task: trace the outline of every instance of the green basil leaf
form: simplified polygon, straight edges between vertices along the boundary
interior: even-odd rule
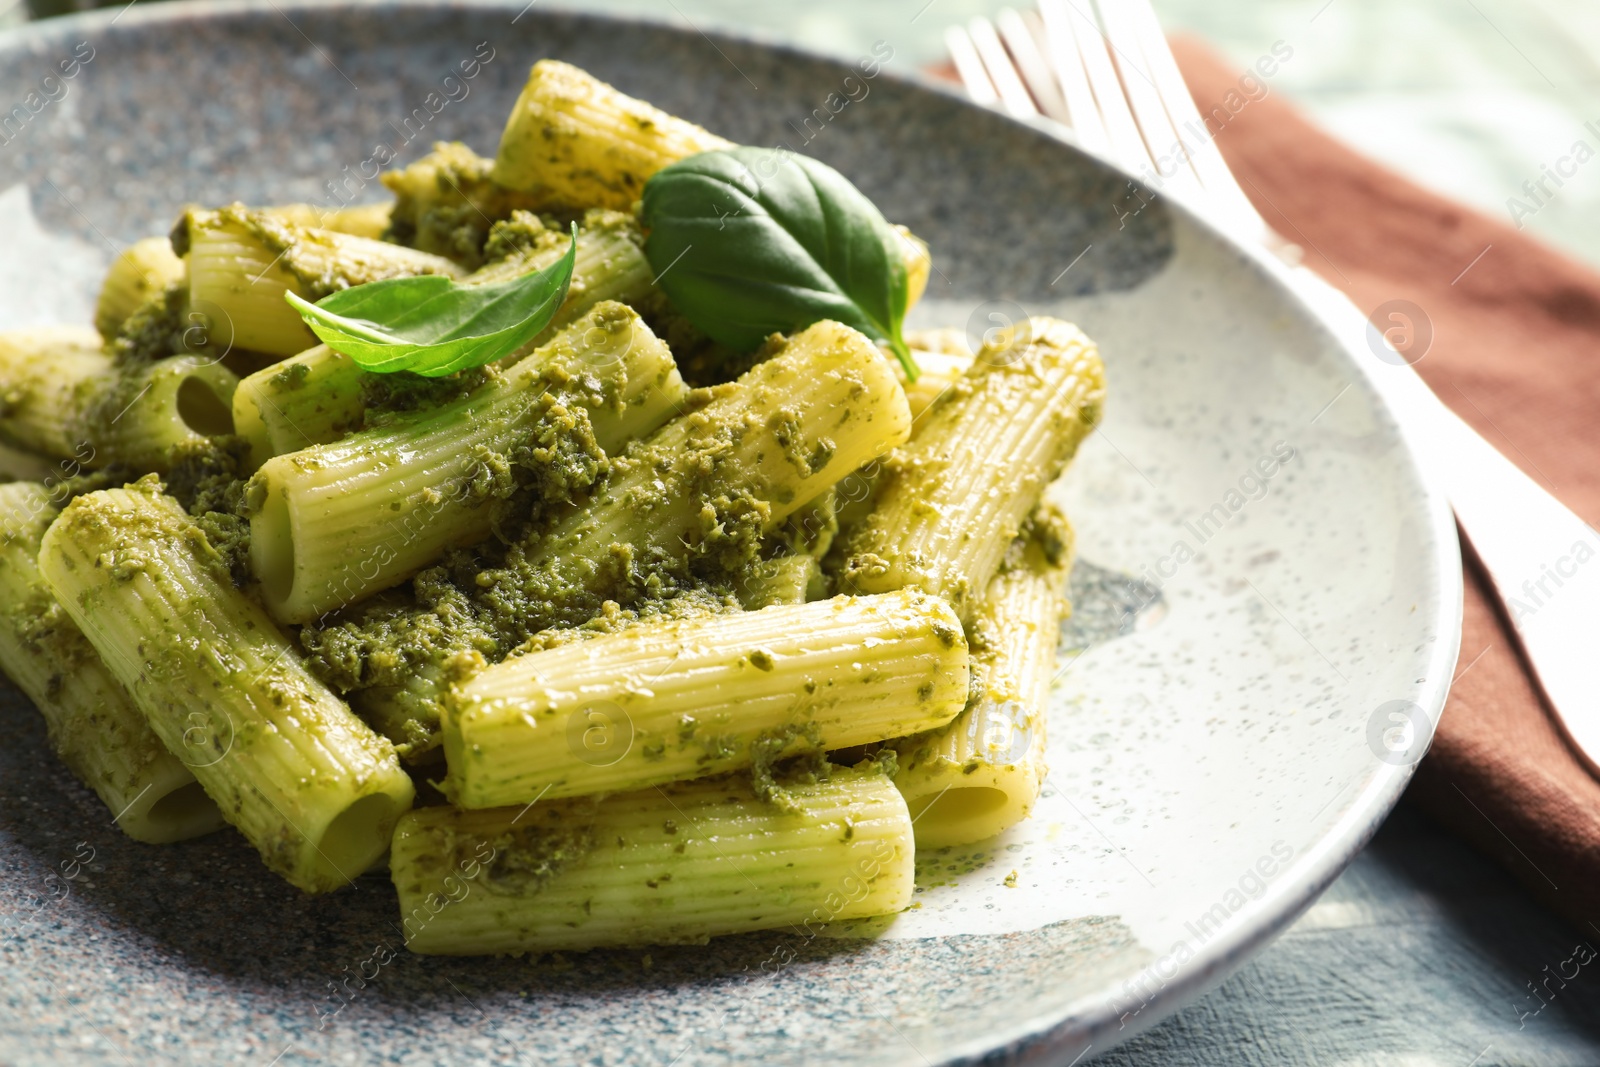
[[[826,319],[840,321],[891,347],[914,382],[918,372],[901,334],[908,301],[907,271],[899,236],[865,195],[832,167],[786,150],[740,147],[696,154],[662,169],[649,179],[642,193],[641,220],[648,233],[644,249],[659,284],[677,309],[712,339],[736,349],[753,350],[772,332],[789,333]]]
[[[545,328],[564,302],[575,265],[576,225],[568,249],[559,262],[502,283],[468,286],[437,274],[390,279],[355,286],[333,294],[313,304],[289,291],[284,296],[323,342],[373,373],[408,371],[427,377],[438,377],[495,361],[515,352]]]

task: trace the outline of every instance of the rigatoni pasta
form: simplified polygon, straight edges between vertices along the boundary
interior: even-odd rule
[[[461,807],[476,808],[630,789],[717,773],[793,755],[846,747],[943,726],[962,709],[968,692],[967,646],[957,619],[944,602],[912,592],[773,607],[735,615],[640,625],[620,633],[508,659],[461,684],[448,702],[444,728],[448,796]]]
[[[849,589],[875,593],[909,586],[945,598],[968,620],[1024,517],[1100,419],[1105,375],[1096,347],[1079,330],[1061,320],[1034,318],[982,348],[960,384],[962,392],[931,409],[913,441],[894,460],[872,510],[847,539],[842,580]]]
[[[169,237],[136,242],[110,268],[91,328],[0,331],[0,466],[41,481],[0,486],[0,665],[41,708],[57,755],[100,796],[129,836],[159,844],[232,823],[276,874],[308,893],[335,891],[388,856],[408,946],[421,954],[512,953],[671,943],[790,924],[807,930],[911,907],[915,852],[993,837],[1028,814],[1044,782],[1046,712],[1072,537],[1041,495],[1100,417],[1104,376],[1094,345],[1071,325],[1040,316],[973,354],[958,331],[903,329],[935,270],[929,248],[831,168],[786,151],[739,147],[554,60],[535,64],[492,160],[454,142],[383,176],[392,204],[187,209]],[[438,789],[418,811],[413,772]]]
[[[421,274],[461,275],[465,272],[448,259],[367,238],[296,225],[269,214],[234,205],[217,211],[190,211],[180,230],[179,244],[188,261],[190,306],[219,311],[233,346],[276,356],[292,355],[316,345],[316,338],[282,297],[285,290],[313,300],[346,287],[387,278]]]
[[[897,743],[898,771],[895,780],[914,817],[918,844],[928,848],[966,844],[995,836],[1028,816],[1044,784],[1048,697],[1062,618],[1068,609],[1064,592],[1071,551],[1071,534],[1064,518],[1046,509],[1033,529],[1013,543],[1001,568],[988,585],[973,630],[971,698],[961,713],[947,726]]]
[[[325,892],[345,886],[384,855],[396,819],[411,806],[415,790],[389,743],[373,732],[304,667],[293,646],[258,605],[234,587],[208,538],[150,476],[126,488],[92,492],[70,503],[44,535],[38,564],[53,593],[137,704],[170,752],[181,753],[193,774],[229,820],[257,848],[267,866],[307,892]]]
[[[56,598],[40,572],[37,560],[44,533],[58,513],[54,494],[42,484],[21,482],[0,485],[0,668],[33,701],[46,721],[51,745],[63,762],[106,804],[111,820],[133,839],[150,843],[167,843],[204,835],[223,826],[222,814],[198,784],[189,768],[160,742],[122,684],[116,680]]]
[[[0,410],[0,435],[11,444],[55,457],[70,457],[80,452],[93,453],[82,439],[82,421],[109,387],[115,375],[112,359],[103,351],[103,342],[97,331],[83,326],[39,327],[0,334],[0,386],[7,400]]]
[[[493,516],[490,501],[515,489],[511,467],[519,450],[533,450],[528,463],[547,466],[550,479],[574,477],[573,465],[596,464],[667,421],[686,392],[668,350],[630,308],[610,302],[599,306],[521,364],[449,404],[327,444],[273,458],[252,478],[251,559],[266,605],[281,622],[303,622],[409,577],[448,546],[479,540],[489,532]]]
[[[827,780],[793,785],[782,808],[754,794],[747,780],[714,778],[639,792],[481,811],[458,812],[444,807],[424,808],[407,815],[397,830],[391,865],[407,947],[424,954],[460,955],[699,942],[716,935],[794,925],[813,934],[832,922],[897,911],[909,905],[914,887],[912,828],[904,800],[881,774],[840,771]]]
[[[368,374],[348,356],[320,344],[244,377],[233,395],[232,414],[236,433],[247,442],[250,467],[258,467],[274,456],[336,441],[362,427],[365,411],[364,388]]]
[[[342,208],[326,208],[304,203],[270,206],[261,210],[262,214],[298,227],[320,229],[371,240],[380,240],[391,225],[391,206],[387,204],[360,205]]]
[[[6,400],[0,408],[0,437],[13,444],[92,469],[116,462],[139,471],[167,469],[174,449],[196,445],[213,436],[230,434],[233,429],[230,406],[237,379],[225,366],[188,356],[175,356],[152,363],[118,362],[105,352],[95,330],[75,327],[42,327],[0,334],[0,388]]]
[[[537,193],[553,204],[590,205],[626,210],[637,200],[646,180],[665,165],[702,151],[731,147],[731,143],[698,127],[621,93],[574,66],[554,60],[542,60],[534,65],[502,135],[492,174],[497,183],[509,189]]]
[[[186,268],[184,262],[173,253],[169,238],[153,237],[135,242],[120,253],[109,268],[98,297],[95,315],[95,328],[105,340],[111,340],[134,312],[146,303],[182,281]]]

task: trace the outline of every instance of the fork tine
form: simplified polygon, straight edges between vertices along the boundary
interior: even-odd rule
[[[1046,2],[1061,8],[1061,17],[1070,25],[1078,56],[1092,91],[1107,134],[1111,157],[1125,168],[1137,174],[1148,174],[1152,168],[1152,162],[1126,100],[1099,27],[1088,20],[1076,3],[1062,0],[1041,0],[1042,7]]]
[[[1039,112],[1003,45],[993,23],[982,17],[975,17],[968,23],[968,33],[985,69],[998,92],[1002,107],[1015,118],[1035,118]]]
[[[1107,46],[1117,68],[1124,93],[1155,169],[1158,183],[1164,191],[1192,203],[1201,203],[1204,193],[1199,180],[1187,158],[1188,153],[1146,65],[1141,37],[1125,0],[1103,0],[1098,6]]]
[[[1092,93],[1064,8],[1057,2],[1041,0],[1039,10],[1044,32],[1044,52],[1055,75],[1067,108],[1067,123],[1073,130],[1080,145],[1089,152],[1105,157],[1112,156],[1109,138]]]
[[[1000,97],[988,75],[972,41],[963,27],[953,24],[945,30],[945,43],[969,96],[977,103],[988,106],[999,106]]]
[[[1031,29],[1020,13],[1012,8],[1004,8],[997,15],[995,21],[1002,40],[1026,86],[1040,109],[1046,116],[1064,123],[1069,119],[1065,103]]]
[[[1207,196],[1218,211],[1259,237],[1268,233],[1266,224],[1247,197],[1221,155],[1188,89],[1154,11],[1148,0],[1121,0],[1130,30],[1138,39],[1147,69],[1164,104],[1173,127],[1188,151],[1191,164]]]

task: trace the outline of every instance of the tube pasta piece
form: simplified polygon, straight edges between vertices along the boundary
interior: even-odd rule
[[[496,183],[511,189],[540,193],[552,202],[576,206],[598,206],[629,211],[650,176],[671,163],[700,152],[734,147],[732,143],[621,92],[572,65],[553,60],[536,62],[504,128],[492,174]]]
[[[975,359],[966,344],[964,331],[949,329],[907,331],[906,339],[914,361],[920,373],[916,383],[906,383],[902,369],[900,379],[913,414],[915,435],[926,421],[924,415],[939,400],[952,394],[953,388],[966,374]]]
[[[152,237],[135,242],[118,255],[107,272],[98,298],[95,315],[96,330],[109,342],[132,313],[146,302],[182,280],[186,268],[182,260],[173,253],[170,241],[167,237]]]
[[[299,624],[405,579],[434,560],[446,547],[481,540],[491,529],[490,493],[510,476],[506,454],[523,447],[587,447],[572,409],[585,409],[594,444],[607,455],[667,422],[687,393],[666,346],[625,306],[608,302],[597,307],[532,356],[457,401],[357,433],[337,442],[275,457],[262,466],[251,483],[251,565],[267,607],[281,621]]]
[[[85,414],[81,439],[93,442],[102,463],[120,462],[139,471],[166,470],[174,447],[201,443],[202,439],[233,433],[231,401],[239,379],[221,364],[203,362],[192,356],[176,356],[151,364],[145,368],[119,372],[114,389]]]
[[[36,705],[45,721],[52,749],[80,780],[100,797],[123,832],[138,841],[160,844],[183,840],[218,830],[223,824],[222,814],[198,784],[190,770],[160,742],[122,684],[114,678],[86,638],[57,601],[40,572],[37,559],[45,531],[58,513],[49,489],[39,483],[0,484],[0,667]]]
[[[45,457],[15,447],[0,439],[0,482],[13,481],[30,481],[51,484],[60,480],[63,476],[72,477],[82,472],[82,467],[73,460],[54,461]]]
[[[232,415],[236,433],[248,442],[250,467],[258,467],[272,457],[339,440],[362,425],[364,415],[363,384],[369,374],[347,356],[322,344],[242,378],[233,396]]]
[[[740,578],[738,593],[740,602],[746,610],[755,611],[769,606],[785,604],[799,604],[822,598],[824,591],[822,572],[816,558],[809,555],[791,555],[765,560],[760,560],[750,566]]]
[[[190,307],[212,317],[234,346],[279,356],[293,355],[314,346],[318,341],[296,311],[282,297],[287,289],[313,302],[346,287],[394,277],[434,274],[458,277],[465,273],[450,260],[396,245],[326,230],[303,227],[237,205],[214,212],[190,211],[180,227],[174,243],[188,251]]]
[[[914,851],[909,815],[898,793],[883,775],[836,769],[829,780],[791,788],[787,810],[756,797],[745,780],[711,779],[624,794],[473,812],[433,806],[409,813],[396,830],[390,865],[408,948],[422,954],[461,955],[703,942],[711,936],[802,924],[812,933],[831,922],[896,912],[908,906],[913,893]]]
[[[839,529],[838,516],[839,498],[836,486],[831,486],[823,492],[792,513],[777,537],[793,555],[806,555],[820,560],[825,557]]]
[[[347,356],[320,345],[244,378],[234,400],[234,418],[238,433],[250,441],[252,466],[258,466],[270,457],[337,440],[362,426],[364,412],[363,385],[369,375]],[[618,212],[590,211],[579,231],[574,272],[565,301],[549,325],[522,351],[524,355],[549,342],[554,335],[599,304],[611,300],[634,303],[653,291],[653,277],[641,250],[638,227]],[[495,283],[549,266],[566,253],[566,235],[550,229],[551,240],[491,264],[466,278],[469,283]]]
[[[152,475],[129,487],[86,494],[65,508],[44,536],[38,566],[57,598],[134,700],[168,750],[179,753],[224,815],[258,849],[268,867],[309,893],[342,887],[383,856],[396,820],[413,802],[414,790],[388,741],[378,736],[305,668],[292,643],[247,595],[234,587],[219,556]]]
[[[634,304],[655,292],[654,275],[643,252],[643,235],[633,215],[617,211],[598,209],[587,211],[578,231],[573,274],[565,300],[548,326],[527,346],[530,350],[601,302],[610,300]],[[467,280],[486,284],[502,282],[534,270],[547,268],[567,253],[568,234],[562,230],[543,228],[533,235],[522,232],[526,227],[495,229],[490,240],[490,250],[499,250],[503,241],[507,255],[479,269]]]
[[[376,241],[382,239],[390,224],[391,205],[382,203],[338,208],[328,208],[306,203],[300,203],[261,208],[261,214],[298,227],[320,229]]]
[[[1045,747],[1049,688],[1055,669],[1060,622],[1068,609],[1063,590],[1070,565],[1070,529],[1058,515],[1050,536],[1018,539],[987,589],[974,629],[971,660],[974,693],[966,708],[947,727],[897,743],[900,767],[895,780],[913,816],[918,847],[942,847],[969,843],[992,837],[1029,816],[1046,776]]]
[[[951,396],[930,411],[914,439],[895,456],[872,511],[846,538],[842,588],[871,593],[910,586],[946,598],[968,620],[1022,521],[1099,420],[1104,394],[1104,370],[1094,344],[1075,327],[1055,319],[1031,318],[1023,326],[985,346]]]
[[[927,244],[902,225],[894,225],[894,229],[902,244],[907,270],[907,310],[916,305],[924,294],[929,280],[932,266],[931,254]]]
[[[140,470],[164,470],[172,446],[196,443],[206,436],[232,433],[231,402],[238,379],[223,366],[182,355],[148,364],[117,365],[102,349],[97,332],[83,327],[45,327],[0,334],[0,393],[6,400],[0,411],[0,438],[19,447],[94,469],[116,461]]]
[[[84,417],[109,388],[115,377],[113,362],[103,350],[101,336],[93,329],[76,326],[52,326],[0,332],[0,395],[5,398],[0,410],[0,435],[10,444],[54,457],[76,457],[80,463],[93,460],[93,449],[82,439]]]
[[[554,590],[586,589],[601,600],[635,582],[640,561],[713,557],[731,544],[773,533],[792,514],[839,479],[905,440],[911,416],[888,362],[862,334],[837,322],[823,321],[794,336],[779,353],[752,368],[733,383],[716,388],[706,406],[672,422],[612,466],[611,475],[585,508],[566,511],[527,549],[532,568],[543,573]]]
[[[494,224],[510,217],[517,210],[538,211],[551,206],[548,196],[505,188],[492,179],[493,160],[479,156],[460,142],[437,142],[428,154],[401,169],[384,172],[381,179],[395,196],[388,237],[399,243],[452,259],[473,270],[484,262],[484,245]]]
[[[677,621],[642,623],[616,634],[511,658],[460,684],[446,701],[443,728],[448,796],[461,807],[478,808],[637,788],[769,763],[787,755],[841,748],[943,726],[963,708],[968,692],[967,646],[955,614],[939,599],[908,591]]]
[[[481,601],[472,604],[463,615],[452,605],[448,620],[416,596],[381,594],[327,624],[301,631],[302,645],[310,650],[308,665],[338,690],[346,691],[352,707],[363,719],[394,742],[404,762],[443,764],[441,725],[443,705],[451,686],[476,667],[504,659],[507,654],[548,649],[571,641],[591,639],[640,622],[640,615],[615,605],[603,606],[598,616],[581,615],[582,625],[552,625],[542,616],[488,618]],[[700,613],[725,613],[744,610],[735,598],[696,589],[644,607],[645,617],[656,610],[677,619]],[[512,598],[523,588],[515,575],[479,570],[489,580],[479,587],[495,598],[509,585]],[[434,581],[418,581],[433,604]],[[374,645],[358,636],[363,629],[367,638],[384,634]],[[496,607],[517,607],[502,600]]]

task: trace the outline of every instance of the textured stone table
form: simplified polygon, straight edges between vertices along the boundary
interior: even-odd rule
[[[1504,873],[1403,802],[1369,847],[1299,922],[1210,995],[1094,1062],[1109,1065],[1316,1065],[1395,1064],[1447,1067],[1547,1067],[1600,1064],[1600,955],[1600,932],[1585,936],[1537,905]]]

